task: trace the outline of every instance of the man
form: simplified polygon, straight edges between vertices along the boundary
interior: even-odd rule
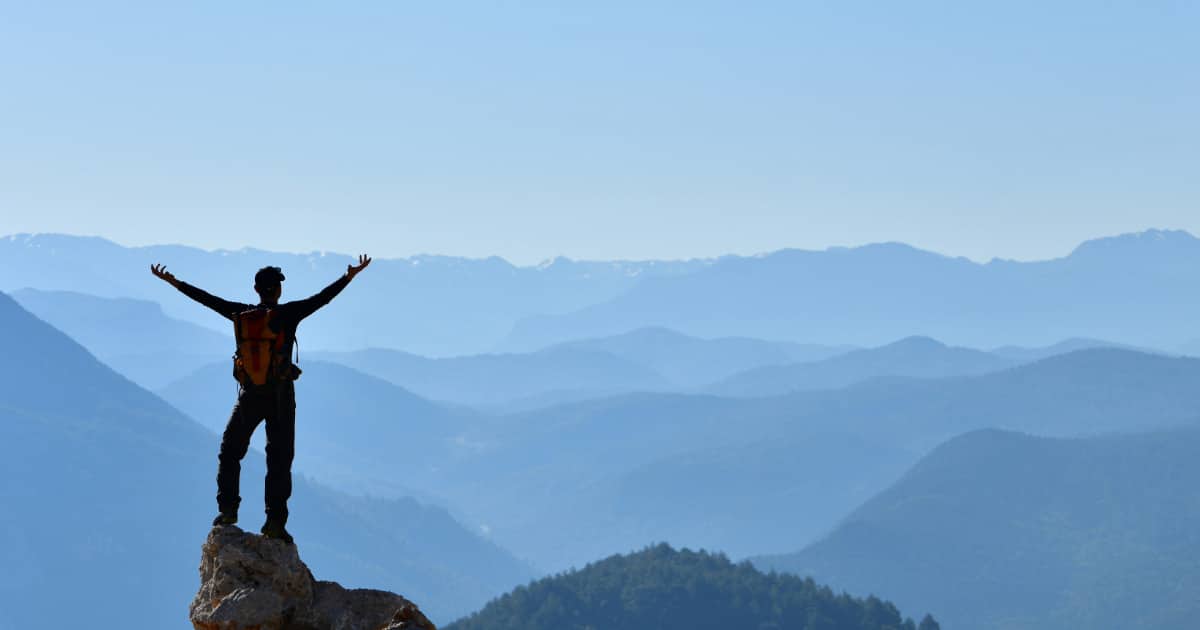
[[[285,528],[288,517],[287,503],[292,491],[291,469],[294,453],[295,418],[294,381],[301,371],[290,360],[294,346],[296,328],[301,321],[332,300],[359,273],[372,261],[367,255],[360,255],[357,265],[348,265],[346,274],[315,295],[306,299],[280,304],[281,284],[285,278],[279,267],[264,267],[255,274],[255,290],[261,299],[257,305],[227,301],[177,279],[160,264],[152,265],[151,272],[186,295],[234,322],[238,348],[233,371],[242,386],[221,440],[217,481],[217,500],[219,512],[212,525],[231,525],[237,522],[240,502],[240,462],[247,452],[251,436],[259,423],[265,420],[267,441],[266,450],[267,468],[264,496],[267,519],[261,530],[264,535],[290,543],[294,541]]]

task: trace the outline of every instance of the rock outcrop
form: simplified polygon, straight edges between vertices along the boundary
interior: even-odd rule
[[[315,580],[307,566],[300,559],[296,546],[248,533],[234,526],[213,527],[203,547],[200,569],[201,586],[190,607],[190,619],[195,630],[436,630],[435,626],[421,613],[415,604],[391,592],[367,589],[346,589],[336,583]]]

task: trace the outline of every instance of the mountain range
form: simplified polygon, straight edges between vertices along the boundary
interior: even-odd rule
[[[311,349],[344,350],[377,347],[401,349],[434,357],[490,350],[520,318],[540,313],[563,313],[614,297],[646,277],[687,273],[711,263],[707,261],[580,262],[559,258],[534,267],[516,267],[497,257],[479,259],[424,255],[400,259],[375,259],[368,274],[361,277],[318,316],[305,324],[302,342]],[[284,268],[284,300],[308,297],[339,277],[356,258],[348,255],[323,252],[300,254],[249,249],[208,251],[176,245],[125,247],[104,239],[53,234],[17,234],[0,238],[0,290],[9,291],[25,288],[76,292],[105,297],[126,297],[160,302],[168,315],[224,332],[228,323],[150,275],[150,264],[161,263],[181,279],[229,300],[256,301],[252,288],[254,271],[268,264]]]
[[[673,386],[686,389],[706,385],[744,371],[771,365],[819,361],[852,351],[854,347],[770,341],[745,337],[696,338],[664,327],[647,327],[615,335],[566,342],[550,347],[554,349],[569,349],[609,353],[651,368],[667,379]]]
[[[215,508],[213,497],[217,436],[105,366],[75,342],[0,293],[0,334],[6,351],[0,357],[0,527],[0,604],[5,624],[15,628],[61,627],[62,615],[46,615],[52,609],[147,629],[179,626],[196,586],[196,561]],[[378,586],[403,592],[440,617],[458,616],[474,609],[490,597],[532,576],[530,569],[493,544],[462,528],[446,511],[411,500],[356,499],[299,477],[295,484],[289,529],[306,544],[306,558],[319,572],[352,586]],[[252,452],[243,464],[243,520],[252,528],[261,514],[262,454]],[[392,461],[399,467],[408,460],[398,444]],[[136,597],[136,614],[130,612],[130,597]]]
[[[516,354],[490,354],[434,359],[393,350],[372,349],[349,352],[320,352],[309,355],[315,358],[349,366],[362,372],[378,376],[427,398],[489,410],[519,408],[638,391],[653,391],[673,388],[672,384],[655,370],[638,363],[606,352],[566,348],[551,348],[530,353]]]
[[[785,381],[786,391],[822,386],[830,390],[743,401],[692,395],[618,393],[611,397],[490,418],[459,406],[428,400],[371,374],[310,358],[300,361],[306,372],[298,384],[300,411],[297,469],[342,490],[391,497],[413,496],[437,506],[549,570],[664,539],[746,555],[797,547],[823,534],[843,515],[891,481],[927,449],[957,432],[990,425],[1042,432],[1083,414],[1089,404],[1105,407],[1091,421],[1060,429],[1066,436],[1174,419],[1186,405],[1188,363],[1126,351],[1087,351],[965,380],[954,373],[1011,366],[1013,360],[915,338],[881,348],[857,351],[816,362],[778,366],[765,371],[805,369],[812,380]],[[731,347],[755,359],[775,360],[791,346],[746,340],[699,340],[658,329],[561,346],[528,355],[492,355],[490,370],[475,375],[477,383],[545,383],[515,369],[523,361],[546,360],[542,374],[552,374],[555,352],[601,353],[616,363],[642,361],[646,372],[670,362],[661,346],[718,360]],[[221,432],[236,390],[225,358],[159,389],[160,393],[215,432]],[[118,344],[95,334],[97,347],[126,347],[139,339],[131,327]],[[485,357],[446,360],[414,358],[415,362],[484,363]],[[938,381],[898,379],[897,374],[952,377]],[[1150,382],[1140,390],[1127,380],[1144,373]],[[398,449],[405,452],[406,466],[398,472],[393,463]],[[733,512],[712,512],[714,502],[737,507]],[[1092,379],[1116,376],[1114,383],[1088,386]],[[80,296],[41,295],[68,304]],[[111,320],[120,323],[153,321],[133,316]],[[121,305],[121,301],[93,306],[98,312]],[[1057,349],[1093,344],[1080,340]],[[1046,417],[1045,426],[1026,421]],[[175,321],[191,334],[197,328]]]
[[[558,570],[659,539],[746,556],[798,547],[828,532],[838,519],[887,485],[931,447],[959,433],[989,426],[1066,436],[1146,429],[1185,422],[1200,406],[1200,361],[1114,349],[1088,349],[978,376],[935,379],[883,377],[842,388],[742,399],[680,394],[628,394],[493,417],[422,399],[388,382],[336,364],[308,360],[297,387],[299,407],[297,468],[346,490],[415,497],[444,507],[473,529],[489,532],[491,538],[544,570]],[[220,431],[236,388],[226,363],[212,365],[162,390],[163,397]],[[394,443],[415,450],[401,472],[393,469]]]
[[[1014,366],[1018,361],[982,351],[965,348],[951,348],[929,337],[911,337],[881,347],[854,351],[820,361],[764,366],[743,371],[706,387],[705,391],[718,395],[746,397],[776,395],[803,390],[836,389],[880,377],[939,378],[982,374]]]
[[[849,510],[883,489],[931,448],[957,434],[988,427],[1034,432],[1051,436],[1076,436],[1171,427],[1192,420],[1200,406],[1200,360],[1175,358],[1116,349],[1091,349],[979,376],[938,379],[884,378],[845,388],[748,399],[672,394],[636,394],[557,406],[496,418],[470,427],[461,439],[473,452],[423,487],[469,513],[465,520],[489,529],[494,540],[545,570],[559,570],[656,540],[725,551],[739,557],[801,547],[830,531]]]
[[[1149,231],[1087,241],[1063,258],[1032,262],[995,260],[982,264],[890,243],[818,251],[784,250],[758,256],[730,256],[694,261],[580,262],[559,258],[536,267],[516,267],[496,257],[480,260],[433,256],[375,260],[372,269],[307,326],[303,339],[310,349],[345,351],[371,347],[396,349],[434,357],[493,352],[526,352],[563,342],[617,335],[648,327],[663,327],[698,338],[744,337],[832,345],[876,346],[913,335],[930,335],[953,345],[984,348],[1013,344],[1044,346],[1066,338],[1089,337],[1148,347],[1176,348],[1195,337],[1192,324],[1200,314],[1200,296],[1184,289],[1194,283],[1200,257],[1200,240],[1184,231]],[[149,264],[163,262],[182,279],[227,298],[250,300],[253,270],[267,264],[282,266],[288,276],[284,299],[311,295],[340,275],[352,258],[332,253],[288,254],[249,249],[209,251],[172,245],[127,248],[99,238],[25,234],[0,238],[0,290],[31,288],[160,301],[169,315],[223,331],[225,323],[152,277]]]
[[[478,355],[435,359],[394,350],[372,349],[348,352],[305,352],[303,356],[342,364],[388,381],[424,398],[496,412],[529,410],[555,404],[641,391],[701,391],[734,396],[762,396],[806,389],[836,388],[883,376],[937,377],[975,374],[1089,347],[1126,347],[1101,340],[1073,339],[1046,347],[1007,346],[986,352],[947,346],[929,338],[914,337],[873,349],[806,345],[741,338],[698,339],[660,328],[649,328],[613,336],[566,343],[530,353]],[[232,347],[232,336],[167,316],[154,302],[121,298],[105,298],[70,292],[25,289],[14,295],[22,305],[79,341],[104,362],[144,387],[158,390],[215,361],[226,362]]]
[[[734,374],[757,367],[801,361],[813,361],[841,354],[851,348],[807,345],[742,338],[698,339],[661,328],[648,328],[609,337],[568,342],[528,353],[490,354],[433,359],[393,350],[372,349],[349,352],[318,352],[310,356],[346,365],[385,379],[424,397],[496,411],[521,411],[549,405],[633,392],[668,391],[693,389]]]
[[[1155,347],[1173,347],[1194,336],[1194,323],[1200,315],[1200,295],[1185,288],[1194,285],[1200,264],[1200,240],[1185,232],[1152,230],[1085,242],[1064,258],[1033,262],[997,260],[982,264],[890,243],[818,251],[784,250],[756,257],[724,257],[691,273],[645,279],[613,299],[564,314],[529,317],[517,324],[502,346],[509,349],[534,348],[565,340],[609,335],[649,326],[663,326],[700,338],[736,335],[773,339],[873,346],[915,334],[933,336],[957,346],[990,347],[1007,344],[1046,345],[1071,337],[1089,337]]]
[[[1197,261],[1195,239],[1183,232],[1152,232],[1087,242],[1064,259],[1029,263],[954,260],[895,244],[678,263],[578,263],[562,260],[536,268],[434,257],[375,262],[379,286],[359,281],[303,327],[297,469],[294,529],[323,573],[350,585],[393,587],[443,617],[461,614],[538,571],[559,571],[660,540],[744,556],[802,550],[762,560],[860,594],[879,592],[907,610],[931,611],[951,627],[1189,627],[1195,551],[1190,462],[1200,401],[1200,362],[1139,348],[1184,348],[1198,305],[1184,288]],[[195,585],[176,569],[190,566],[209,519],[216,441],[234,397],[227,323],[144,273],[149,258],[170,257],[173,272],[231,298],[248,290],[218,283],[251,274],[255,265],[287,261],[289,297],[303,296],[337,276],[347,257],[121,247],[99,240],[41,236],[0,239],[0,286],[37,287],[17,292],[26,307],[82,342],[83,348],[1,295],[0,319],[7,350],[0,367],[0,500],[11,507],[0,521],[0,563],[29,569],[0,577],[0,610],[44,598],[52,588],[92,589],[114,565],[133,567],[79,600],[83,607],[115,615],[111,588],[148,594],[150,626],[178,613],[168,605]],[[244,518],[256,518],[258,484],[247,481]],[[262,477],[261,452],[248,457],[244,477]],[[401,293],[436,301],[404,310]],[[37,619],[17,614],[15,627],[37,627]],[[134,384],[154,387],[168,403]]]
[[[904,609],[930,608],[947,627],[971,630],[1084,628],[1182,630],[1195,627],[1200,601],[1195,595],[1200,583],[1200,472],[1200,425],[1167,431],[1076,439],[1051,439],[988,429],[954,438],[936,449],[893,485],[847,516],[829,536],[797,553],[756,559],[758,567],[806,575],[852,593],[887,593]]]
[[[1074,351],[1097,348],[1115,348],[1147,353],[1170,354],[1153,348],[1133,346],[1095,339],[1081,338],[1071,338],[1046,346],[1035,347],[1008,345],[995,348],[988,351],[993,355],[1019,362],[1031,362]]]

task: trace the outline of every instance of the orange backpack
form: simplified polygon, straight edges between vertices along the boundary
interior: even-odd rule
[[[234,322],[237,351],[233,358],[234,363],[233,374],[234,378],[244,385],[262,385],[283,379],[294,380],[299,370],[293,366],[285,353],[287,338],[286,333],[275,333],[270,326],[274,312],[270,309],[251,309],[235,315]]]

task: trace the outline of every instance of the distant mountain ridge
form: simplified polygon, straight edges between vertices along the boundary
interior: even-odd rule
[[[570,392],[568,399],[582,399],[632,391],[670,389],[671,383],[659,373],[646,366],[606,352],[563,347],[522,354],[488,354],[434,359],[388,349],[370,349],[351,352],[317,352],[310,355],[315,358],[348,366],[389,381],[427,398],[482,408],[503,408],[527,399]]]
[[[815,251],[785,250],[754,258],[725,257],[691,274],[647,279],[615,298],[568,314],[527,318],[514,327],[506,342],[510,348],[537,347],[573,338],[603,336],[648,326],[663,326],[697,337],[744,335],[763,338],[872,346],[914,334],[930,335],[957,346],[988,347],[1009,343],[1043,345],[1074,337],[1092,337],[1139,345],[1170,348],[1193,336],[1194,322],[1200,319],[1200,294],[1182,289],[1200,280],[1200,240],[1183,231],[1152,231],[1085,242],[1064,258],[1034,262],[995,260],[985,264],[944,256],[893,243]]]
[[[549,348],[583,349],[611,353],[650,367],[669,379],[675,387],[688,388],[707,384],[742,371],[768,365],[821,360],[852,351],[853,347],[770,341],[745,337],[695,338],[664,327],[647,327],[612,336],[564,342]]]
[[[998,356],[1022,362],[1031,362],[1074,351],[1098,348],[1114,348],[1146,353],[1162,353],[1157,349],[1133,346],[1095,339],[1077,338],[1071,338],[1048,346],[1034,347],[1007,345],[991,349],[989,352]]]
[[[647,328],[608,337],[572,341],[529,353],[470,355],[437,359],[383,348],[344,352],[304,352],[304,358],[332,361],[388,381],[426,398],[493,412],[523,411],[562,403],[640,391],[701,391],[736,396],[776,395],[796,390],[841,387],[877,377],[897,376],[938,377],[975,374],[1076,350],[1097,347],[1130,347],[1100,340],[1071,339],[1046,347],[1005,346],[986,353],[964,348],[950,348],[932,339],[916,337],[869,349],[769,341],[737,337],[700,339],[662,328]],[[24,289],[13,294],[25,306],[80,342],[104,362],[145,387],[156,391],[212,362],[226,361],[233,348],[230,330],[219,332],[167,316],[155,302],[122,298],[107,298],[71,292]]]
[[[647,277],[687,273],[712,263],[706,260],[678,261],[574,261],[560,257],[537,266],[517,267],[498,257],[480,259],[423,255],[400,259],[376,258],[370,269],[317,318],[305,324],[300,341],[314,349],[399,348],[431,356],[477,353],[492,348],[519,318],[539,313],[562,313],[610,298]],[[169,315],[222,331],[225,322],[150,275],[149,265],[162,262],[179,278],[230,300],[253,301],[253,272],[265,265],[282,266],[286,277],[283,300],[307,297],[336,279],[354,259],[348,255],[327,252],[283,253],[251,249],[209,251],[177,245],[125,247],[101,238],[46,234],[19,234],[0,237],[0,290],[10,291],[25,288],[79,292],[104,297],[127,297],[159,301]]]
[[[580,400],[641,391],[673,391],[692,388],[751,367],[833,356],[846,352],[849,348],[774,342],[745,338],[699,339],[659,328],[637,330],[611,337],[573,341],[526,353],[487,354],[433,359],[394,350],[371,349],[348,352],[316,352],[308,356],[346,365],[389,381],[430,399],[470,405],[493,411],[515,411]]]
[[[953,348],[927,337],[911,337],[877,348],[857,350],[820,361],[761,367],[739,373],[705,388],[711,394],[740,397],[778,395],[797,391],[840,388],[880,377],[938,378],[979,375],[1014,366],[1019,362],[986,352],[965,348]]]
[[[575,262],[562,257],[536,267],[516,267],[498,258],[472,259],[432,256],[377,261],[324,315],[306,326],[308,348],[345,351],[377,346],[439,357],[497,351],[524,352],[567,341],[617,335],[646,327],[664,327],[698,338],[745,337],[838,345],[874,346],[915,334],[932,336],[956,346],[992,347],[1004,344],[1045,345],[1067,338],[1089,337],[1142,346],[1173,348],[1195,336],[1191,324],[1200,317],[1200,296],[1181,288],[1194,284],[1200,262],[1200,240],[1183,231],[1150,231],[1087,241],[1064,258],[1033,262],[994,260],[983,265],[891,243],[818,251],[784,250],[758,256],[679,261]],[[31,288],[160,301],[169,315],[220,330],[224,326],[148,275],[149,264],[162,261],[181,278],[230,299],[251,299],[252,271],[266,264],[281,265],[288,275],[284,299],[309,296],[340,275],[352,258],[337,253],[286,254],[250,249],[210,252],[182,246],[123,247],[102,239],[56,235],[15,235],[0,238],[0,290]]]
[[[902,479],[851,513],[831,535],[797,553],[754,560],[760,568],[794,572],[854,593],[885,592],[904,608],[930,606],[948,627],[970,630],[996,630],[1016,627],[1043,630],[1063,628],[1186,630],[1194,628],[1200,605],[1194,591],[1200,582],[1200,490],[1195,481],[1200,478],[1200,422],[1191,427],[1161,432],[1080,439],[1051,439],[994,430],[979,431],[949,440],[920,461]]]

